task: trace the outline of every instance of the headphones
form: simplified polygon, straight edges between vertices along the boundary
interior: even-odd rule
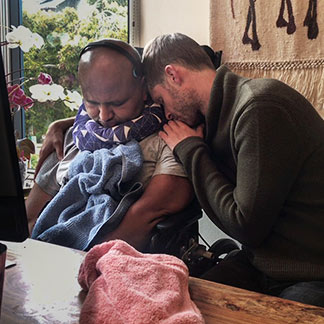
[[[143,76],[142,66],[140,61],[136,60],[136,58],[131,55],[126,49],[114,42],[114,40],[105,39],[103,40],[97,41],[89,43],[87,46],[82,49],[80,53],[79,58],[86,52],[94,48],[101,47],[109,48],[118,52],[125,57],[132,63],[133,67],[132,74],[135,79],[139,78]]]

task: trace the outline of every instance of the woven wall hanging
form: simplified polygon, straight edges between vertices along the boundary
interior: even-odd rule
[[[210,45],[215,50],[223,50],[223,61],[232,71],[244,76],[255,78],[259,77],[276,78],[288,84],[303,94],[314,106],[324,118],[324,0],[226,0],[210,0]]]

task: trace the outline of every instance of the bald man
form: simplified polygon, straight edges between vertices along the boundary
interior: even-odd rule
[[[79,63],[79,81],[81,86],[85,108],[89,116],[101,126],[108,128],[121,124],[140,115],[143,111],[146,94],[143,78],[140,71],[141,67],[140,57],[136,50],[126,43],[116,40],[110,40],[107,42],[113,46],[101,46],[99,42],[82,51]],[[111,233],[107,233],[106,240],[117,239],[125,240],[136,248],[143,249],[150,238],[152,230],[157,223],[166,216],[182,210],[192,200],[193,194],[190,182],[188,181],[182,168],[175,160],[169,147],[154,133],[140,142],[144,160],[142,170],[137,180],[143,183],[145,190],[142,196],[130,207],[118,228]],[[72,139],[71,127],[65,134],[63,160],[59,160],[55,152],[51,153],[39,169],[34,186],[26,202],[26,206],[29,223],[30,233],[39,214],[48,201],[52,199],[66,180],[66,174],[70,161],[79,153]],[[60,134],[64,128],[71,125],[74,120],[68,119],[59,124],[55,123],[55,128],[48,133],[56,138],[53,142],[60,143]],[[115,48],[114,44],[126,51],[132,58],[126,56]]]

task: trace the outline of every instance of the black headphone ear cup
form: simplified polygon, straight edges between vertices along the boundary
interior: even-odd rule
[[[137,68],[135,66],[132,71],[132,74],[135,79],[137,79],[141,77],[141,73],[139,73]]]
[[[135,68],[133,68],[132,73],[133,76],[136,80],[138,77],[137,72]]]

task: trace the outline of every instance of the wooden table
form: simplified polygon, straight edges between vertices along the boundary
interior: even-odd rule
[[[80,308],[85,297],[77,281],[77,276],[79,268],[84,256],[84,252],[67,248],[30,239],[27,239],[24,243],[1,242],[7,246],[7,261],[13,261],[16,265],[10,266],[5,271],[5,275],[3,295],[1,317],[0,324],[20,323],[24,324],[49,323],[53,324],[60,323],[78,323]]]
[[[48,323],[54,324],[59,323],[78,323],[80,309],[85,297],[85,293],[81,289],[77,281],[78,270],[84,256],[83,252],[33,240],[28,238],[24,243],[1,242],[7,245],[7,260],[15,264],[6,268],[2,306],[1,324],[21,323],[25,324]],[[189,284],[190,294],[202,313],[207,324],[220,323],[276,324],[285,323],[324,323],[324,308],[311,306],[280,299],[190,277]]]

